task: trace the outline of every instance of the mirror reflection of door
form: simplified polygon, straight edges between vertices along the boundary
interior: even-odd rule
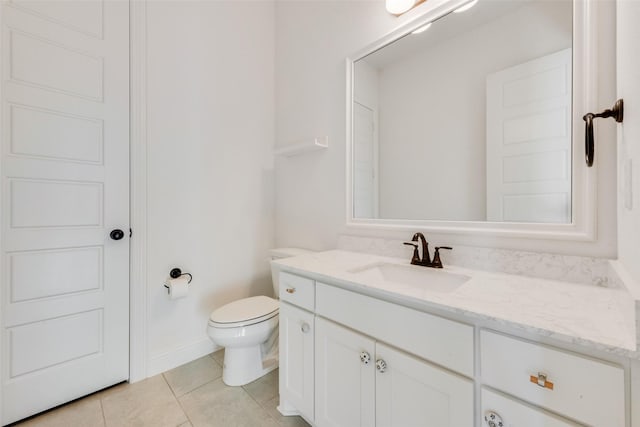
[[[359,218],[378,218],[377,184],[378,174],[377,169],[375,128],[375,113],[371,108],[354,101],[354,108],[353,112],[354,116],[354,150],[356,154],[353,165],[354,181],[354,215]]]
[[[491,74],[487,78],[487,221],[567,223],[571,221],[571,87],[572,49],[564,50]]]
[[[573,2],[569,0],[484,0],[463,13],[447,15],[433,22],[427,31],[410,33],[355,60],[353,64],[352,133],[352,165],[353,214],[355,219],[418,220],[469,222],[511,222],[568,224],[572,219],[571,116],[572,84]],[[502,180],[502,166],[487,157],[494,141],[487,141],[487,107],[487,77],[501,72],[536,62],[565,50],[566,68],[551,70],[556,64],[532,70],[505,84],[511,104],[505,104],[503,123],[494,126],[505,126],[501,141],[507,143],[500,155],[505,162],[504,182],[498,192],[504,193],[503,202],[494,210],[495,201],[487,199],[495,192],[486,186]],[[377,126],[373,133],[378,155],[373,163],[378,172],[374,179],[369,175],[371,155],[365,144],[370,119],[363,107],[373,111]],[[562,106],[551,103],[560,87],[566,89],[562,96]],[[552,108],[565,108],[558,116],[551,113]],[[559,127],[563,135],[558,135],[554,127]],[[499,170],[499,179],[491,176]]]

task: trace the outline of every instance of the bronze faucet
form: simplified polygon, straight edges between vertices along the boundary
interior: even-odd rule
[[[454,248],[447,246],[442,246],[440,247],[435,247],[434,257],[430,267],[437,268],[443,268],[443,265],[441,261],[440,256],[439,250],[442,249],[448,250],[452,250]]]
[[[445,246],[437,247],[435,248],[433,261],[431,261],[429,253],[428,244],[424,236],[421,232],[419,232],[414,234],[410,242],[404,242],[405,245],[413,246],[414,250],[411,262],[412,265],[416,265],[435,268],[443,268],[443,265],[441,261],[439,249],[452,250],[452,247]],[[419,255],[418,248],[418,241],[420,241],[422,248],[422,259]]]
[[[431,263],[428,247],[428,243],[422,233],[419,232],[414,234],[410,242],[406,242],[403,244],[407,245],[414,246],[414,251],[412,259],[410,264],[424,266],[429,266]],[[418,249],[418,243],[419,239],[422,246],[422,257],[419,256]]]

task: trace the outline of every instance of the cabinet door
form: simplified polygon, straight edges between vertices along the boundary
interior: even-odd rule
[[[370,427],[375,425],[375,377],[374,340],[321,318],[316,318],[316,415],[315,422],[318,427],[328,426],[333,427]],[[361,358],[362,354],[369,355],[370,359],[363,362]]]
[[[376,362],[383,361],[387,365],[384,370],[376,369],[376,427],[405,427],[420,426],[457,427],[474,425],[474,389],[472,381],[434,366],[427,362],[377,342],[376,349]]]
[[[279,360],[280,366],[279,372],[280,402],[281,406],[284,410],[294,409],[310,420],[313,420],[314,394],[314,315],[286,303],[281,303],[279,314],[280,356]]]
[[[484,420],[485,416],[490,416],[493,412],[503,423],[503,427],[524,427],[528,426],[543,427],[576,427],[580,425],[530,406],[523,404],[500,393],[484,388],[481,393],[481,411],[480,416],[484,426],[488,425]]]

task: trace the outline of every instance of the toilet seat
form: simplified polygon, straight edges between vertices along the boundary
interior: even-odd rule
[[[264,296],[255,296],[231,302],[213,311],[210,316],[209,325],[216,328],[235,328],[247,326],[263,322],[278,315],[279,309],[279,305],[278,301],[272,298]]]

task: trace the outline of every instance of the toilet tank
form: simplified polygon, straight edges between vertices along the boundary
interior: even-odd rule
[[[276,248],[269,251],[270,258],[273,260],[297,256],[314,252],[310,250],[299,248]],[[272,281],[276,299],[279,295],[279,269],[272,264],[271,267],[272,277]]]

